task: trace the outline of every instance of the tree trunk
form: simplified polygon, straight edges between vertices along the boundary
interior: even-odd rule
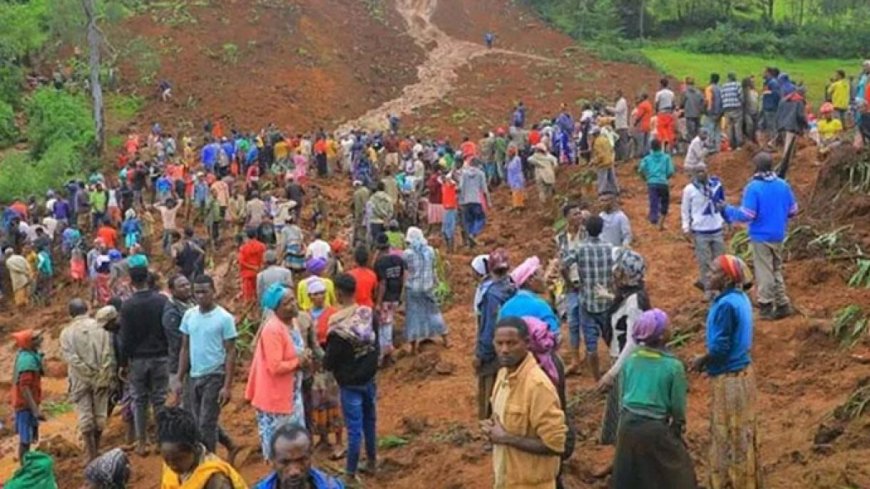
[[[768,19],[772,24],[774,20],[774,12],[775,0],[767,0],[767,13]]]
[[[103,97],[100,79],[101,55],[101,35],[97,26],[95,0],[82,0],[82,4],[87,20],[87,38],[89,50],[90,85],[92,94],[96,139],[96,153],[102,156],[105,144],[105,130]]]
[[[645,0],[641,0],[639,3],[639,37],[642,42],[644,39],[644,32],[645,10]]]

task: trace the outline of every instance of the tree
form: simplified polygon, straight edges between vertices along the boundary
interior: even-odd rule
[[[93,112],[95,127],[96,151],[98,155],[102,155],[105,143],[104,107],[102,89],[100,78],[101,59],[102,37],[97,25],[97,13],[95,7],[95,0],[82,0],[82,5],[87,21],[87,37],[89,52],[90,85],[93,104]]]

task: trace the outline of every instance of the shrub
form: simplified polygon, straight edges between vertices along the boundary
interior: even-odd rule
[[[95,139],[94,124],[88,101],[83,95],[74,95],[48,87],[43,87],[34,92],[32,96],[27,100],[26,111],[28,120],[27,135],[31,148],[31,154],[34,159],[40,159],[49,147],[57,141],[67,139],[77,150],[82,151],[90,147]]]
[[[0,200],[6,201],[44,193],[49,188],[58,189],[73,176],[82,176],[85,172],[82,165],[82,156],[75,144],[65,138],[51,144],[44,154],[43,158],[38,161],[31,159],[27,153],[19,152],[13,152],[0,161]]]
[[[721,23],[714,28],[707,29],[697,34],[684,36],[679,43],[680,47],[689,51],[708,54],[716,53],[727,54],[741,54],[750,53],[765,56],[775,56],[783,51],[784,45],[783,40],[771,31],[744,31],[731,24]]]
[[[0,100],[0,148],[4,148],[10,146],[16,142],[18,138],[18,130],[15,123],[15,114],[12,106],[4,101]]]
[[[10,105],[15,109],[19,109],[21,105],[21,91],[24,79],[23,72],[21,68],[11,63],[0,63],[0,101],[4,102]]]

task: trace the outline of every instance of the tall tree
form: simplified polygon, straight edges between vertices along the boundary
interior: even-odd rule
[[[96,151],[98,155],[102,155],[105,145],[105,131],[103,95],[100,77],[102,37],[97,25],[97,14],[94,0],[81,0],[86,19],[89,54],[90,85],[93,102],[93,109],[95,125],[96,145]]]

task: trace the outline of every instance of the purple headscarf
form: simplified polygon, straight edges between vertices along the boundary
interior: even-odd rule
[[[661,339],[669,323],[668,315],[662,310],[656,308],[643,312],[634,324],[633,337],[638,344],[644,344],[657,341]]]
[[[527,325],[529,332],[529,349],[536,359],[539,365],[556,387],[559,382],[558,371],[552,357],[553,352],[557,346],[555,337],[549,329],[547,324],[537,318],[529,316],[523,316],[522,318]]]
[[[325,258],[320,257],[309,259],[305,264],[307,272],[313,275],[318,275],[326,269],[328,262]]]

